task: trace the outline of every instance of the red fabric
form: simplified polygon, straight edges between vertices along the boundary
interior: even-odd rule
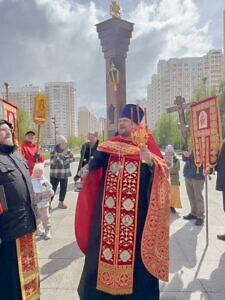
[[[25,140],[21,142],[21,149],[22,153],[26,160],[29,168],[30,175],[32,175],[33,169],[36,162],[44,162],[45,159],[43,154],[40,149],[39,149],[35,143],[32,143],[26,140]],[[39,153],[40,154],[40,158],[36,161],[35,156],[34,158],[35,153]]]
[[[163,159],[163,156],[158,146],[155,141],[154,137],[151,135],[149,135],[148,141],[147,143],[149,151],[153,153],[159,157]]]
[[[84,184],[86,180],[84,177],[81,177],[80,180],[83,185],[84,185]]]
[[[154,137],[150,134],[148,139],[147,144],[149,151],[163,159],[163,155],[162,155],[160,150],[158,146],[155,141]],[[135,145],[135,143],[134,143],[130,140],[128,140],[121,138],[122,137],[118,135],[109,140],[112,141],[120,141],[128,144]]]
[[[3,209],[1,203],[0,204],[0,216],[3,212]]]
[[[85,182],[83,187],[78,196],[76,209],[75,216],[75,234],[78,245],[82,252],[86,253],[91,226],[92,220],[94,213],[101,180],[102,176],[102,168],[91,171]]]
[[[90,172],[89,176],[87,178],[83,187],[78,196],[76,209],[75,216],[75,234],[78,245],[82,252],[85,254],[87,250],[88,243],[91,226],[92,220],[93,217],[98,194],[102,175],[102,169],[98,169]],[[161,158],[163,157],[152,135],[150,135],[148,142],[148,147],[150,151]],[[126,144],[135,145],[131,140],[127,140],[122,138],[118,135],[109,140],[118,142],[119,141]]]

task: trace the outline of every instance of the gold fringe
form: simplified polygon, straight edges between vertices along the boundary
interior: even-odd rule
[[[133,293],[133,289],[116,289],[108,288],[105,286],[98,284],[96,288],[97,290],[102,291],[109,294],[117,296],[115,295],[128,295]]]

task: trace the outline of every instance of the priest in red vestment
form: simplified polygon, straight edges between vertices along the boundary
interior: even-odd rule
[[[126,104],[122,111],[118,127],[119,135],[99,145],[93,159],[89,164],[89,173],[83,188],[78,197],[75,220],[75,232],[78,245],[85,254],[85,262],[78,289],[80,300],[106,300],[115,299],[134,300],[138,299],[147,300],[159,300],[159,280],[168,281],[169,250],[169,189],[170,191],[168,168],[151,134],[147,142],[147,147],[141,149],[132,141],[131,134],[132,130],[137,127],[144,114],[143,110],[134,104]]]

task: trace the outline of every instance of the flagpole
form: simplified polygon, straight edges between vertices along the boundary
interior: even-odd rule
[[[209,244],[209,228],[208,224],[209,226],[208,217],[208,179],[206,174],[205,179],[205,195],[206,211],[205,209],[206,213],[206,248]]]
[[[37,151],[39,152],[40,138],[40,126],[42,125],[38,124],[37,137]],[[37,157],[36,162],[38,162],[38,158]]]
[[[39,149],[40,141],[40,129],[41,125],[39,124],[38,123],[37,137],[37,146]]]
[[[206,211],[205,209],[206,213],[206,247],[208,246],[209,242],[209,233],[208,226],[209,228],[208,223],[209,223],[208,220],[208,175],[206,172],[205,181],[205,195]],[[207,96],[206,85],[207,77],[203,77],[202,79],[204,91],[204,95],[206,99]],[[209,166],[205,166],[207,171],[207,167]]]

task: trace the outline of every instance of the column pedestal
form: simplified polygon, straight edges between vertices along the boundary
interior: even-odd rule
[[[112,18],[96,25],[104,56],[106,64],[106,89],[107,123],[107,127],[108,139],[114,136],[117,130],[120,113],[121,109],[126,103],[126,58],[130,41],[132,34],[134,24],[124,20],[117,18]],[[110,72],[112,63],[118,71],[119,77],[119,81],[117,85],[117,90],[116,92],[113,84],[112,77]]]

